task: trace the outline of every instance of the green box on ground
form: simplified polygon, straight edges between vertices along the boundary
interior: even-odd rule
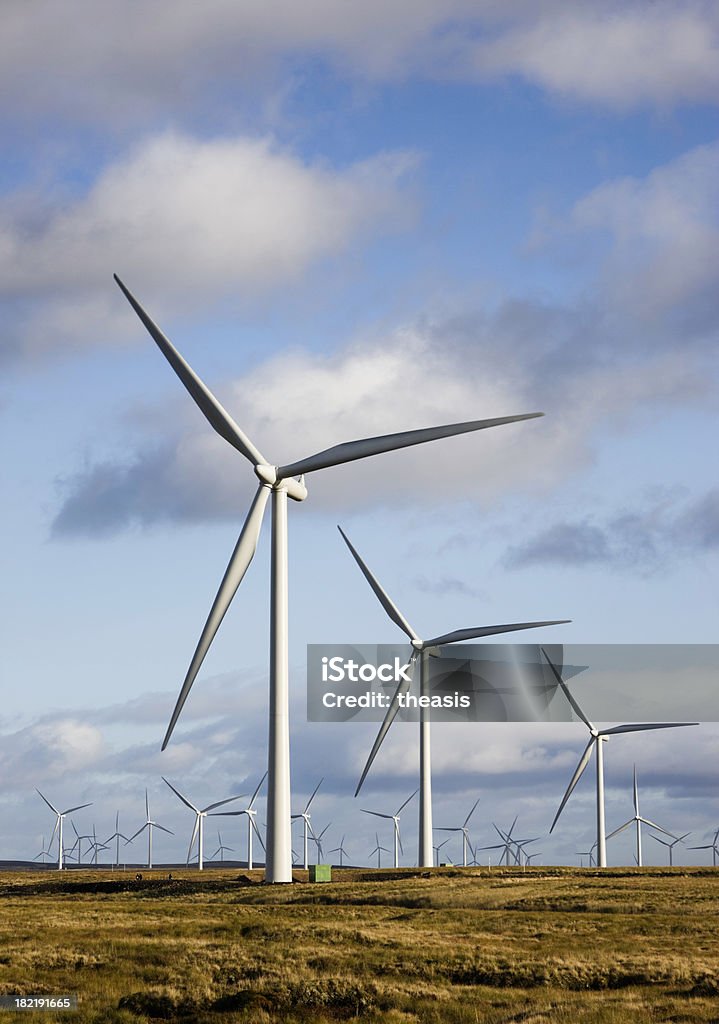
[[[331,865],[327,864],[309,865],[309,882],[331,882]]]

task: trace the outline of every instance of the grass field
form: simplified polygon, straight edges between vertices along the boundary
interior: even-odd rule
[[[603,872],[572,869],[447,869],[430,872],[335,870],[333,884],[259,885],[260,873],[231,871],[177,872],[170,882],[164,872],[143,872],[143,880],[111,872],[21,873],[0,876],[0,994],[79,994],[77,1012],[0,1012],[0,1020],[65,1020],[83,1024],[136,1024],[157,1019],[219,1024],[358,1020],[380,1024],[542,1024],[586,1022],[719,1022],[719,869],[610,869]],[[295,872],[298,883],[306,883],[306,872]]]

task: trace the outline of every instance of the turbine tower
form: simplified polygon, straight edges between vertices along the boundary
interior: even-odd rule
[[[699,723],[658,723],[628,724],[600,730],[588,719],[569,690],[556,667],[542,648],[542,653],[571,706],[590,732],[590,738],[565,793],[550,829],[551,834],[570,796],[589,763],[594,747],[596,758],[597,849],[598,853],[598,866],[602,868],[606,867],[606,835],[604,789],[603,744],[613,735],[643,731],[691,726]]]
[[[153,828],[157,828],[171,835],[175,835],[172,831],[153,821],[150,815],[148,792],[146,788],[146,821],[136,833],[126,841],[125,846],[130,843],[146,829],[148,829],[148,861],[147,866],[148,870],[153,868],[152,857],[152,844]]]
[[[467,851],[469,846],[468,823],[479,802],[479,797],[466,817],[462,826],[456,827],[437,827],[437,831],[462,832],[462,845],[463,867],[467,867]]]
[[[58,834],[58,862],[57,866],[58,870],[62,870],[63,866],[63,856],[64,852],[63,845],[63,827],[64,817],[68,814],[74,811],[85,808],[92,805],[91,803],[75,806],[60,812],[50,802],[37,788],[36,791],[56,816],[56,822],[48,846],[50,846],[56,833]]]
[[[429,674],[428,657],[437,653],[436,648],[452,643],[547,625],[560,624],[570,620],[562,620],[507,624],[461,629],[425,640],[421,639],[386,593],[363,560],[339,525],[339,531],[363,574],[389,617],[409,638],[413,649],[412,664],[419,659],[420,685],[420,697],[429,697]],[[418,866],[429,867],[433,866],[432,847],[433,826],[432,821],[430,724],[430,710],[420,705],[419,760],[420,764],[419,847]],[[384,739],[400,708],[400,698],[409,688],[410,684],[403,680],[398,687],[380,728],[355,792],[357,796]]]
[[[636,863],[639,868],[643,867],[642,858],[641,829],[642,822],[672,839],[678,839],[673,834],[640,814],[639,809],[638,787],[637,782],[636,766],[634,766],[633,779],[633,795],[634,815],[626,822],[609,834],[606,838],[608,840],[618,834],[626,828],[634,824],[636,828],[636,852],[635,857]]]
[[[278,467],[271,464],[234,421],[115,274],[116,281],[147,330],[211,426],[252,464],[259,485],[186,675],[162,745],[165,749],[207,651],[255,553],[263,516],[268,499],[272,495],[271,582],[267,831],[266,882],[287,883],[292,881],[290,802],[288,618],[288,569],[287,498],[302,502],[308,495],[303,476],[316,471],[438,439],[537,417],[541,412],[451,424],[346,442],[290,464]]]
[[[309,808],[315,796],[323,781],[322,777],[307,802],[303,811],[295,814],[291,814],[291,820],[302,818],[303,822],[303,866],[304,870],[308,870],[308,838],[314,838],[310,819]]]
[[[204,862],[204,821],[209,811],[241,798],[245,794],[240,794],[211,804],[203,808],[198,808],[187,798],[180,793],[166,778],[162,777],[164,781],[168,786],[185,805],[195,813],[196,817],[188,852],[188,862],[196,836],[198,840],[198,870],[202,871]]]
[[[254,803],[267,776],[266,772],[261,779],[247,807],[239,811],[225,812],[216,812],[209,816],[240,816],[246,814],[248,819],[247,834],[247,870],[253,870],[253,832],[255,832],[264,852],[265,846],[255,820],[258,811],[254,808]]]
[[[394,855],[394,867],[399,868],[399,853],[403,851],[400,832],[400,813],[420,790],[415,790],[404,802],[394,814],[389,814],[363,809],[363,813],[367,813],[393,821],[393,833],[394,843],[393,847]]]

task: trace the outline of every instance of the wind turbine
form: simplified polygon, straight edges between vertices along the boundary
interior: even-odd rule
[[[265,773],[257,786],[247,807],[239,811],[225,812],[216,812],[209,816],[236,816],[247,815],[248,819],[247,834],[247,870],[253,870],[253,832],[255,832],[264,852],[266,848],[254,819],[257,815],[257,811],[254,807],[254,803],[264,782],[267,777],[267,773]]]
[[[63,845],[63,827],[64,817],[68,814],[92,805],[91,803],[75,806],[60,812],[50,802],[40,791],[36,789],[38,794],[57,817],[49,844],[50,846],[56,833],[58,834],[58,870],[62,870],[63,866],[63,856],[64,852]]]
[[[594,851],[596,844],[587,851],[577,851],[576,853],[580,858],[580,867],[584,867],[584,862],[583,858],[588,856],[588,864],[589,868],[597,866],[594,857]]]
[[[556,667],[542,648],[542,653],[572,708],[589,730],[590,738],[565,793],[550,829],[551,834],[567,802],[588,764],[594,747],[596,756],[596,787],[598,866],[602,868],[606,867],[606,835],[604,789],[603,744],[612,735],[652,730],[691,726],[699,723],[650,723],[621,725],[606,729],[599,729],[588,719],[569,690]]]
[[[323,862],[324,850],[322,844],[322,839],[332,823],[330,821],[318,835],[315,835],[313,831],[310,838],[316,845],[316,864],[319,864]]]
[[[124,834],[119,831],[119,811],[116,811],[116,830],[114,834],[110,836],[106,842],[108,845],[114,839],[116,843],[115,860],[113,867],[119,867],[119,843],[120,839],[124,839],[126,845],[131,841]]]
[[[92,848],[92,834],[79,834],[74,823],[71,818],[70,823],[76,837],[76,839],[71,849],[70,856],[75,849],[77,849],[76,860],[78,867],[81,866],[81,855],[82,851],[81,844],[83,840],[88,840],[88,848],[86,852],[89,853]]]
[[[45,844],[44,835],[42,835],[41,850],[32,860],[36,860],[42,857],[42,863],[45,864],[46,862],[46,857],[50,856],[50,850],[45,848]]]
[[[635,823],[636,831],[636,850],[635,859],[638,867],[642,868],[641,824],[643,823],[658,831],[672,839],[676,839],[677,837],[652,821],[640,815],[639,806],[636,766],[634,766],[633,779],[633,796],[634,814],[630,819],[607,836],[607,841],[631,825]]]
[[[108,848],[107,844],[98,842],[96,835],[95,825],[93,823],[93,829],[90,846],[93,851],[93,858],[92,862],[94,866],[97,866],[97,860],[99,849],[105,850]]]
[[[234,849],[223,845],[221,837],[219,830],[218,831],[218,837],[219,847],[212,856],[213,861],[219,852],[220,855],[221,863],[224,863],[224,851],[234,852]]]
[[[543,414],[533,413],[444,425],[346,442],[287,465],[273,467],[239,427],[115,274],[116,282],[188,392],[214,430],[250,462],[259,481],[259,485],[186,675],[162,745],[165,749],[207,651],[254,555],[268,498],[272,493],[272,504],[269,723],[266,882],[287,883],[292,881],[290,799],[288,626],[288,569],[287,498],[302,502],[308,494],[304,481],[305,474],[426,442],[536,417]]]
[[[498,859],[498,866],[501,866],[503,859],[507,867],[509,864],[510,853],[517,863],[515,851],[512,849],[514,842],[512,838],[512,833],[519,817],[516,816],[509,831],[505,833],[497,827],[495,823],[491,823],[502,841],[500,844],[490,845],[477,848],[480,850],[488,850],[501,849],[503,852]]]
[[[303,822],[303,866],[304,870],[308,870],[308,839],[314,836],[310,820],[309,808],[315,796],[323,781],[322,777],[307,802],[303,811],[295,814],[291,814],[291,820],[302,818]]]
[[[462,832],[462,845],[463,867],[467,867],[467,850],[469,845],[468,828],[468,823],[479,802],[479,797],[466,817],[462,826],[456,827],[437,827],[437,831]]]
[[[386,819],[393,821],[393,831],[394,843],[393,847],[394,853],[394,867],[399,868],[399,853],[403,851],[400,832],[400,815],[405,806],[407,806],[419,790],[415,790],[403,803],[396,812],[395,814],[389,814],[363,809],[363,813],[368,813]]]
[[[343,856],[348,854],[344,847],[344,842],[345,836],[343,835],[340,842],[339,846],[329,851],[330,853],[335,852],[339,852],[340,857],[339,858],[339,867],[342,868],[343,866]]]
[[[690,849],[695,850],[712,849],[713,866],[716,867],[718,862],[719,853],[719,849],[717,845],[719,838],[719,829],[716,830],[713,840],[711,844],[698,846],[689,848]]]
[[[441,843],[433,847],[436,857],[436,864],[435,866],[439,867],[439,852],[443,846],[450,842],[451,838],[450,836]]]
[[[672,842],[668,842],[660,837],[650,833],[650,838],[651,838],[668,848],[669,866],[673,867],[673,850],[676,845],[688,837],[692,833],[687,833],[677,838]]]
[[[204,853],[204,820],[209,811],[241,798],[245,794],[240,794],[211,804],[201,809],[197,807],[187,798],[180,793],[166,778],[162,777],[164,781],[168,786],[185,805],[195,813],[196,817],[193,831],[188,850],[188,862],[195,839],[198,838],[198,869],[203,871]]]
[[[175,835],[172,831],[153,821],[150,816],[148,792],[146,788],[146,821],[136,833],[126,841],[125,846],[130,843],[147,828],[148,830],[148,859],[147,868],[152,870],[152,842],[153,828],[157,828],[171,835]]]
[[[420,674],[419,685],[421,697],[429,697],[429,670],[428,659],[439,647],[466,640],[566,622],[562,620],[507,624],[462,629],[423,640],[417,634],[381,586],[339,525],[339,531],[351,553],[388,616],[409,638],[413,649],[412,664],[418,660]],[[420,763],[419,848],[419,866],[432,867],[432,837],[433,833],[431,783],[430,709],[420,705],[419,759]],[[400,697],[409,690],[410,683],[401,681],[386,714],[378,733],[355,792],[357,796],[385,737],[400,708]]]
[[[372,856],[377,852],[378,860],[377,865],[378,869],[381,868],[381,851],[390,852],[387,848],[383,847],[379,842],[378,833],[376,833],[376,844],[375,848],[371,851],[370,856]]]

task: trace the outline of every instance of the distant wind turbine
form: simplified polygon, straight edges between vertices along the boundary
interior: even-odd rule
[[[428,659],[439,647],[467,640],[548,625],[560,624],[569,620],[561,620],[507,624],[460,629],[425,640],[420,638],[376,579],[340,526],[337,527],[356,562],[388,616],[409,637],[413,651],[411,663],[419,662],[419,681],[420,697],[429,697],[429,670]],[[419,760],[420,764],[419,847],[419,866],[432,867],[432,838],[433,834],[431,784],[430,710],[420,704]],[[408,691],[411,684],[403,680],[399,685],[391,702],[371,750],[355,792],[357,796],[385,737],[400,708],[401,697]]]
[[[63,843],[63,823],[66,815],[78,810],[83,809],[93,805],[89,803],[72,807],[60,812],[50,802],[37,788],[36,791],[41,797],[46,804],[53,812],[56,816],[56,822],[51,836],[49,845],[51,845],[56,832],[58,836],[58,870],[62,870],[63,866],[63,856],[64,852]]]
[[[321,778],[308,800],[303,811],[291,815],[291,820],[296,820],[301,818],[303,821],[303,866],[304,870],[308,870],[308,840],[314,836],[311,824],[311,816],[309,813],[309,809],[316,794],[323,782],[323,778]]]
[[[381,868],[381,852],[390,852],[389,850],[380,844],[379,840],[378,833],[376,833],[376,844],[375,848],[371,851],[370,856],[373,856],[376,852],[378,857],[377,865],[378,869]]]
[[[343,835],[341,839],[340,843],[338,847],[328,851],[330,853],[335,852],[339,852],[339,867],[342,868],[343,866],[343,857],[347,855],[347,852],[344,848],[344,842],[345,836]]]
[[[712,849],[713,866],[716,867],[718,862],[719,852],[718,842],[719,840],[719,828],[715,833],[711,844],[698,846],[688,848],[694,850]]]
[[[224,851],[235,852],[234,849],[223,845],[220,833],[218,829],[218,840],[219,844],[218,848],[212,856],[211,860],[214,860],[219,852],[221,863],[225,862],[224,861]]]
[[[400,831],[400,814],[418,792],[420,790],[415,790],[404,802],[394,814],[388,814],[365,809],[361,810],[366,813],[393,821],[394,851],[394,867],[399,868],[399,856],[400,850],[403,854]]]
[[[322,843],[322,840],[325,834],[331,825],[330,821],[319,834],[312,833],[310,837],[312,841],[316,844],[316,864],[323,863],[324,851]]]
[[[440,851],[445,844],[450,843],[451,837],[449,837],[437,845],[433,847],[436,859],[436,864],[435,866],[439,867],[439,857]]]
[[[247,866],[248,870],[253,870],[253,832],[255,833],[264,852],[265,846],[255,820],[258,811],[254,808],[255,801],[264,782],[267,777],[267,772],[262,777],[247,807],[239,811],[221,812],[215,812],[209,816],[236,816],[247,815],[248,820],[247,831]]]
[[[50,856],[50,850],[45,848],[45,837],[42,835],[41,850],[33,859],[36,860],[41,858],[44,865],[46,862],[46,857]]]
[[[149,801],[148,792],[146,788],[146,822],[126,841],[125,846],[130,843],[146,829],[148,830],[148,857],[147,868],[151,870],[153,866],[152,859],[152,845],[153,829],[156,828],[171,835],[175,834],[170,830],[152,820],[149,809]]]
[[[633,796],[634,814],[631,818],[608,835],[607,841],[633,824],[635,825],[636,833],[636,847],[635,860],[638,867],[642,867],[641,823],[643,823],[669,837],[672,839],[678,838],[662,827],[641,815],[639,811],[639,804],[636,766],[634,766],[633,779]]]
[[[115,832],[105,841],[108,844],[115,840],[115,858],[113,867],[119,867],[119,843],[121,838],[125,843],[126,846],[130,841],[119,829],[119,810],[116,813],[116,827]]]
[[[673,850],[676,845],[688,837],[692,833],[690,832],[678,837],[671,842],[669,842],[651,833],[650,832],[650,837],[664,846],[668,848],[669,866],[673,867]]]
[[[259,486],[182,686],[162,747],[166,747],[208,649],[254,555],[268,498],[272,494],[271,610],[267,849],[266,881],[274,883],[292,882],[290,802],[288,623],[287,498],[302,502],[308,495],[304,482],[305,474],[430,441],[537,417],[541,412],[465,422],[397,433],[343,443],[285,466],[272,466],[235,422],[117,276],[115,280],[149,333],[211,426],[252,464]]]
[[[209,811],[239,799],[245,794],[241,794],[212,803],[203,808],[199,808],[181,793],[163,776],[163,780],[182,802],[195,813],[195,823],[188,851],[188,863],[196,836],[198,840],[198,869],[203,871],[204,855],[204,821]]]
[[[589,763],[593,747],[596,755],[596,785],[598,865],[601,869],[606,867],[606,837],[604,787],[603,744],[613,735],[643,731],[691,726],[699,723],[650,723],[621,725],[606,729],[599,729],[588,719],[569,690],[556,667],[542,648],[542,653],[550,667],[557,681],[573,709],[589,730],[590,738],[565,793],[550,829],[551,834],[570,796]]]
[[[463,867],[468,867],[467,855],[468,847],[470,847],[468,829],[468,823],[480,801],[478,798],[466,817],[462,826],[456,827],[437,827],[437,831],[462,832],[462,847]]]

